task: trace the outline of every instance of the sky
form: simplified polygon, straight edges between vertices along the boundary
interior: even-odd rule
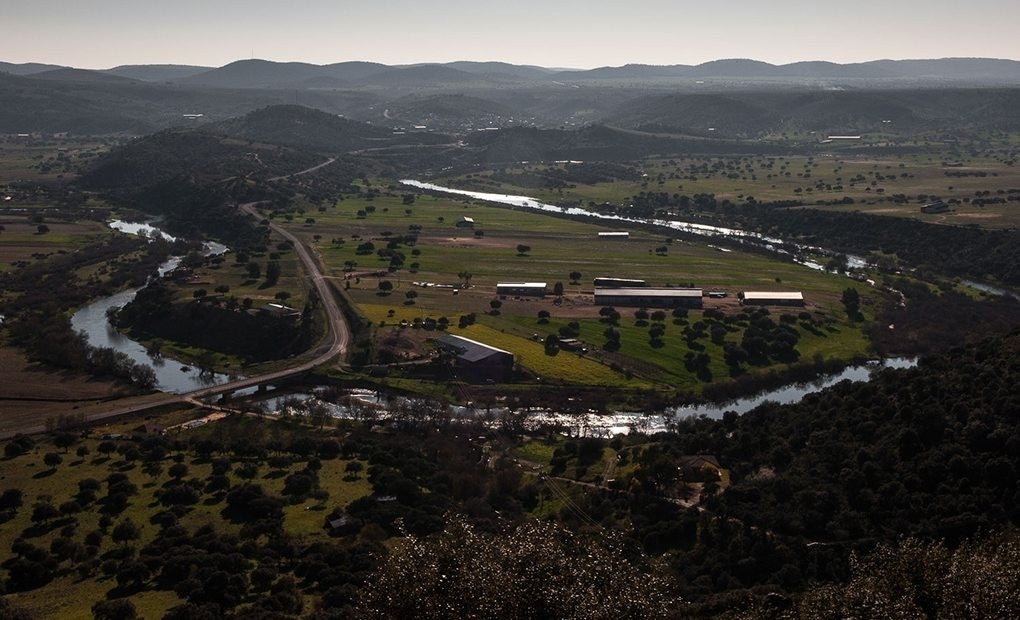
[[[0,60],[10,62],[42,62],[86,68],[106,68],[123,64],[189,64],[215,66],[246,58],[325,64],[350,60],[368,60],[392,64],[470,60],[491,60],[556,67],[588,68],[631,63],[660,64],[693,64],[723,58],[750,58],[778,64],[803,60],[825,60],[843,63],[889,58],[995,57],[1020,60],[1020,39],[1015,32],[1020,20],[1020,0],[892,0],[816,1],[790,0],[731,0],[724,2],[673,0],[364,0],[174,0],[0,0]]]

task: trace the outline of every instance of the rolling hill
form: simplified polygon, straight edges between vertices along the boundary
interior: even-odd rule
[[[148,82],[159,82],[174,81],[211,70],[211,67],[183,65],[160,64],[162,65],[122,65],[101,71],[107,74]]]
[[[278,105],[259,109],[243,116],[218,123],[215,129],[233,137],[256,142],[285,145],[330,152],[343,152],[384,145],[393,138],[391,130],[343,118],[318,110],[296,105]]]

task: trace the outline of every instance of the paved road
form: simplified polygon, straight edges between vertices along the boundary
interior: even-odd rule
[[[312,282],[317,292],[326,315],[329,331],[329,336],[312,351],[295,360],[296,365],[280,370],[244,378],[182,394],[170,394],[137,404],[116,406],[108,410],[86,413],[85,417],[90,422],[143,411],[157,407],[194,401],[285,378],[304,373],[345,353],[350,341],[349,327],[328,283],[311,254],[295,235],[271,222],[270,227],[273,231],[291,242]],[[45,424],[0,433],[0,439],[6,439],[18,432],[28,434],[45,432]],[[257,218],[261,217],[255,209],[257,202],[239,205],[241,210]],[[332,159],[317,167],[328,165],[334,161]]]

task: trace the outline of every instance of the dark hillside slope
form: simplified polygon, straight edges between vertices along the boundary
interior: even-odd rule
[[[263,178],[295,172],[321,163],[321,156],[279,147],[257,147],[203,130],[167,130],[134,141],[112,151],[101,158],[80,179],[85,188],[124,191],[151,186],[176,179],[197,183],[217,182],[230,177],[243,176]]]
[[[96,85],[77,86],[0,74],[0,133],[17,133],[40,132],[52,133],[69,131],[78,134],[144,133],[155,128],[152,123],[127,113],[112,105],[104,105],[103,96],[98,94]]]
[[[734,485],[712,502],[711,509],[774,532],[820,541],[890,540],[907,535],[956,541],[982,531],[1020,523],[1020,335],[1015,333],[923,360],[917,369],[883,372],[869,383],[843,383],[792,406],[764,406],[730,423],[715,428],[714,448],[724,462],[733,463]]]

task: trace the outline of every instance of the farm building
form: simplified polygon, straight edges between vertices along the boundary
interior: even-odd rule
[[[802,292],[757,292],[745,291],[738,294],[741,303],[745,305],[770,305],[793,306],[803,306],[805,303]]]
[[[707,292],[707,297],[715,299],[719,299],[728,297],[728,292],[726,291],[715,290]]]
[[[514,358],[512,353],[463,337],[447,333],[436,340],[437,347],[456,355],[455,367],[459,377],[467,381],[477,383],[506,381],[513,370]]]
[[[456,223],[456,227],[461,228],[473,228],[475,225],[475,221],[473,218],[465,216],[461,216]]]
[[[609,231],[605,232],[599,232],[597,236],[601,239],[625,239],[629,238],[629,232],[621,231]]]
[[[927,204],[923,205],[920,209],[922,213],[930,214],[934,214],[948,212],[950,209],[949,205],[940,200]]]
[[[301,316],[301,312],[294,308],[282,304],[274,303],[268,303],[260,308],[260,313],[269,316],[280,319],[294,319]]]
[[[521,296],[544,297],[546,294],[546,289],[547,283],[543,282],[519,282],[517,283],[498,283],[496,289],[497,295],[502,296]]]
[[[605,277],[595,277],[593,283],[595,288],[628,288],[647,287],[646,280]]]
[[[605,306],[650,307],[670,308],[675,307],[702,308],[702,289],[636,287],[634,288],[596,288],[594,295],[594,304]]]

